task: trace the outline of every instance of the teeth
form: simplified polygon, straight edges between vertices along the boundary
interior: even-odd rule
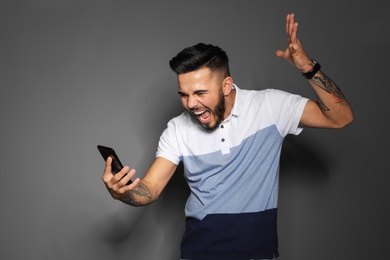
[[[204,113],[206,111],[202,111],[198,112],[194,111],[194,114],[198,116]]]

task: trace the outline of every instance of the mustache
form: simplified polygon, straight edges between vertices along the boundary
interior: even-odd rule
[[[188,109],[191,111],[208,110],[212,110],[211,109],[205,106],[198,106],[196,107]]]

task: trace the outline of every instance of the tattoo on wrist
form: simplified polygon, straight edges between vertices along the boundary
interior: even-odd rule
[[[346,104],[344,95],[337,85],[327,76],[322,72],[320,70],[313,78],[314,83],[323,90],[332,95],[335,97],[337,103],[344,105]],[[319,105],[320,104],[321,109],[324,111],[329,111],[329,107],[328,109],[320,99]]]
[[[151,193],[147,186],[141,182],[135,187],[135,188],[127,192],[123,198],[121,200],[126,203],[133,206],[141,206],[146,205],[150,203],[152,198]],[[142,198],[142,201],[140,201],[140,198]]]

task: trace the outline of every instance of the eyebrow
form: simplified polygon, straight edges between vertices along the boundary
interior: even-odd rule
[[[201,94],[206,93],[209,91],[207,90],[197,90],[192,94]],[[180,91],[178,91],[178,94],[181,96],[188,96],[188,94]]]
[[[200,94],[208,92],[208,90],[198,90],[193,93],[195,94]]]

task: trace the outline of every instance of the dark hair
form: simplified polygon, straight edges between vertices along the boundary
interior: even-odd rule
[[[171,59],[169,63],[172,70],[178,74],[181,74],[193,71],[205,67],[209,68],[212,71],[222,71],[225,77],[230,76],[229,63],[228,57],[225,51],[223,51],[220,47],[209,44],[199,43],[195,45],[184,49]]]

